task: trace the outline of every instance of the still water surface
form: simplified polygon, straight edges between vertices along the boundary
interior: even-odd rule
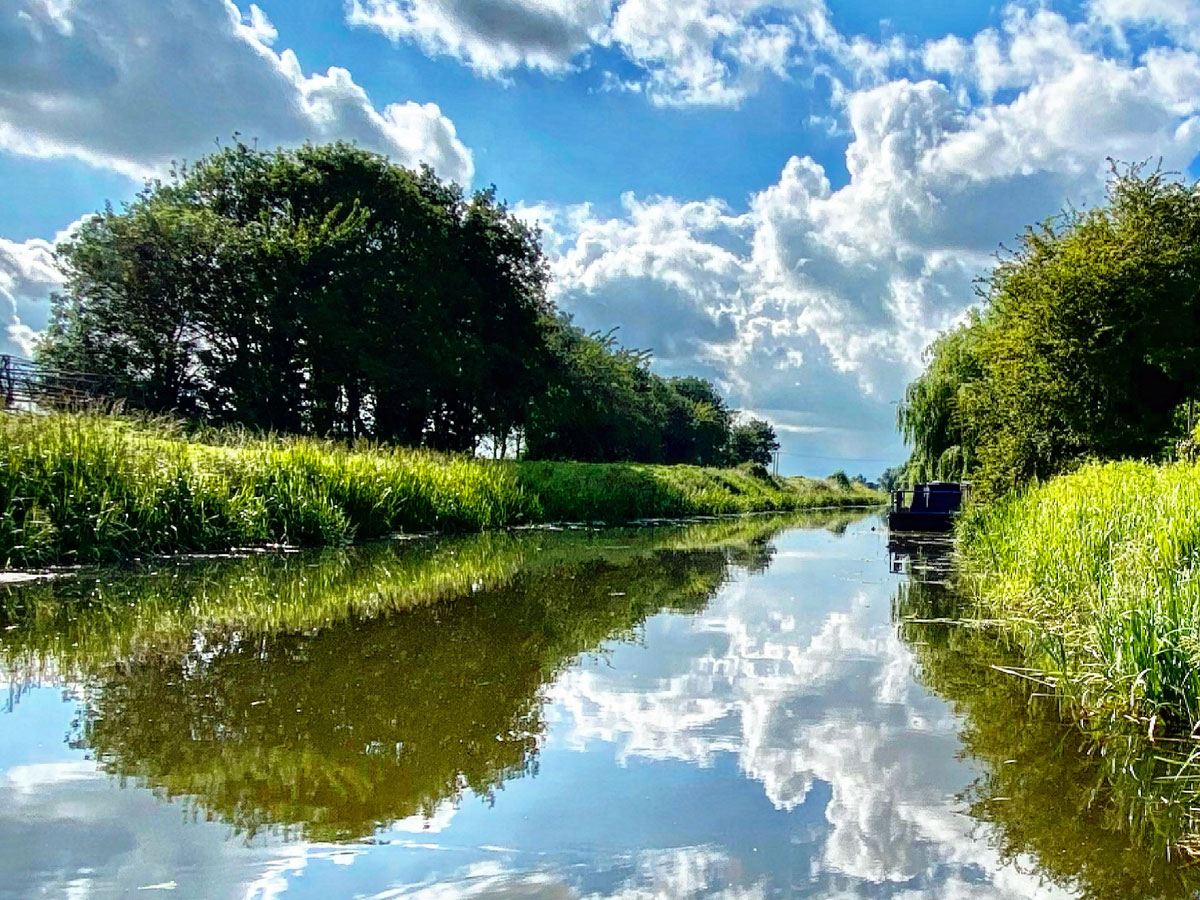
[[[0,650],[7,693],[0,709],[0,897],[491,898],[971,898],[1195,896],[1190,874],[1129,829],[1127,810],[1110,801],[1104,768],[1052,711],[1030,704],[1027,687],[987,667],[991,648],[965,629],[911,622],[939,616],[949,600],[928,569],[890,557],[877,516],[842,514],[783,523],[763,519],[655,529],[503,535],[186,564],[8,590]]]

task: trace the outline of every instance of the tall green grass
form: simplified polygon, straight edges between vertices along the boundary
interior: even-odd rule
[[[741,514],[882,503],[883,495],[856,484],[844,488],[826,480],[773,477],[760,468],[750,466],[722,469],[682,465],[606,464],[568,462],[523,462],[516,466],[517,482],[526,492],[536,498],[543,521],[582,521],[627,522],[639,519]]]
[[[1200,719],[1200,464],[1180,463],[1158,466],[1135,462],[1092,464],[991,505],[980,505],[969,512],[958,526],[963,572],[985,615],[999,620],[1032,666],[1085,716],[1137,717],[1148,730],[1165,725],[1195,729]]]
[[[559,520],[619,522],[640,518],[705,515],[877,502],[878,495],[859,488],[847,490],[822,482],[772,478],[763,472],[710,470],[693,467],[498,462],[410,449],[373,446],[350,447],[311,439],[253,436],[235,432],[188,436],[177,425],[96,415],[9,415],[0,416],[0,563],[13,566],[117,561],[134,555],[222,551],[231,547],[277,543],[318,546],[372,539],[398,532],[466,532]]]

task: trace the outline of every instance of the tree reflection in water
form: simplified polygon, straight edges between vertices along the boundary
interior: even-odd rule
[[[1021,665],[993,628],[945,622],[969,614],[969,606],[945,578],[946,566],[930,562],[938,549],[927,546],[909,552],[904,564],[910,578],[898,586],[892,609],[901,635],[917,658],[919,681],[948,700],[965,721],[960,735],[966,753],[984,763],[984,772],[966,793],[970,814],[989,826],[1002,857],[1019,866],[1035,859],[1039,875],[1089,900],[1170,900],[1197,897],[1200,876],[1187,849],[1196,842],[1197,823],[1192,781],[1181,744],[1161,738],[1152,745],[1142,732],[1091,734],[1067,718],[1057,702],[1031,682],[994,668]]]
[[[248,837],[274,825],[289,836],[318,840],[359,839],[396,820],[430,815],[468,790],[486,798],[506,780],[535,770],[539,740],[545,729],[543,690],[566,665],[614,638],[632,638],[645,618],[661,610],[699,611],[735,566],[761,571],[770,561],[772,535],[796,519],[753,519],[668,529],[486,536],[422,548],[405,545],[327,552],[311,557],[263,557],[64,585],[10,593],[0,651],[8,669],[81,680],[87,687],[72,741],[94,753],[103,769],[188,804],[195,814],[228,822]]]

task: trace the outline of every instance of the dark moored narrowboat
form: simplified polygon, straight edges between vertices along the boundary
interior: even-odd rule
[[[912,490],[898,490],[893,492],[892,503],[888,513],[888,526],[890,531],[946,532],[952,528],[954,517],[962,506],[970,485],[954,482],[932,482],[915,485]]]

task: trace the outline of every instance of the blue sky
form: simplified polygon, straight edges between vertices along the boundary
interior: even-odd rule
[[[626,342],[653,349],[664,374],[699,373],[717,380],[735,405],[772,419],[782,434],[786,470],[821,475],[840,465],[872,475],[904,454],[893,427],[895,405],[931,337],[963,314],[998,245],[1069,200],[1083,205],[1101,198],[1107,157],[1156,160],[1189,174],[1200,143],[1200,5],[1182,0],[1088,0],[1069,3],[851,2],[796,0],[263,0],[257,5],[219,0],[17,0],[0,10],[0,313],[8,322],[2,350],[26,352],[47,319],[47,296],[59,280],[50,251],[57,234],[106,201],[123,202],[174,158],[198,156],[235,131],[273,145],[345,138],[478,187],[494,182],[504,197],[542,224],[554,269],[556,301],[590,328],[619,327]]]

